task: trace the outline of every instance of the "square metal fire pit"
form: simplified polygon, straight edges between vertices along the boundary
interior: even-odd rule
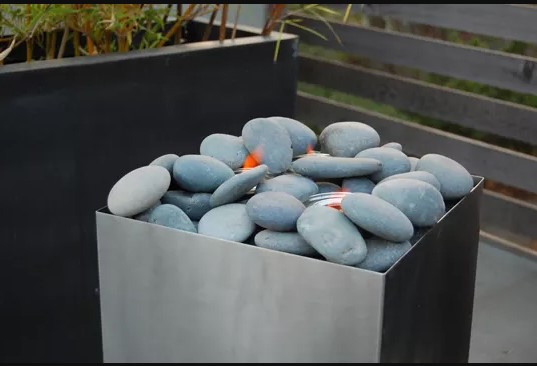
[[[470,194],[452,206],[436,225],[414,239],[412,248],[387,273],[379,273],[181,231],[112,215],[103,209],[96,212],[98,241],[104,362],[468,362],[479,230],[479,208],[484,178],[474,177],[474,188]]]

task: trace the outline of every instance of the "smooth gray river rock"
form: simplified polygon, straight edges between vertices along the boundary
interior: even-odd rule
[[[273,178],[262,181],[256,188],[256,193],[271,192],[284,192],[293,196],[303,202],[308,199],[311,195],[318,193],[319,188],[315,182],[308,178],[297,174],[284,174]]]
[[[318,141],[317,136],[314,131],[303,123],[294,119],[283,117],[276,116],[268,118],[275,121],[279,124],[286,129],[291,139],[293,152],[293,156],[296,156],[308,153],[308,149],[314,149],[316,146]]]
[[[198,233],[204,235],[237,242],[245,242],[254,232],[257,226],[249,219],[246,209],[246,205],[238,203],[232,203],[225,205],[216,207],[211,210],[199,220],[198,227]]]
[[[210,206],[215,207],[220,206],[228,203],[232,203],[239,200],[260,182],[263,180],[268,170],[267,165],[260,165],[256,167],[234,176],[226,181],[217,188],[210,198]]]
[[[210,156],[226,164],[233,170],[241,168],[249,152],[244,145],[242,137],[235,136],[221,133],[215,133],[204,138],[200,145],[200,154],[203,155]]]
[[[404,255],[412,248],[411,244],[407,241],[400,243],[387,241],[380,238],[372,238],[365,241],[368,250],[368,254],[364,260],[355,267],[377,272],[385,272],[391,267]]]
[[[378,182],[385,178],[395,174],[405,173],[410,171],[410,162],[405,154],[395,149],[387,147],[379,147],[365,150],[357,154],[355,158],[370,158],[379,160],[382,164],[382,170],[372,174],[370,178],[373,182]]]
[[[279,174],[288,170],[291,165],[293,154],[291,139],[286,129],[281,125],[273,120],[266,118],[256,118],[247,122],[242,129],[242,135],[244,143],[249,152],[257,157],[259,163],[267,165],[271,174]]]
[[[196,233],[197,231],[194,225],[190,219],[185,212],[178,207],[174,205],[168,204],[163,204],[153,209],[149,216],[148,221],[150,223],[156,224],[180,230]]]
[[[369,148],[378,147],[380,143],[380,137],[376,130],[364,123],[360,122],[345,121],[333,123],[327,126],[321,133],[319,137],[322,152],[328,153],[332,156],[337,157],[354,157],[361,151]]]
[[[328,157],[322,156],[317,156],[313,157],[305,157],[295,160],[292,164],[292,170],[296,173],[314,179],[342,178],[364,176],[372,174],[382,169],[382,164],[379,160],[367,158]]]
[[[173,176],[178,185],[185,190],[195,193],[212,193],[224,182],[235,175],[232,169],[224,163],[210,156],[189,154],[182,156],[175,161],[173,169]]]
[[[456,161],[443,155],[435,154],[427,154],[422,156],[416,166],[416,171],[425,171],[434,175],[438,180],[441,186],[440,191],[444,199],[448,200],[461,198],[467,195],[473,189],[473,178],[466,168]]]
[[[303,213],[297,221],[297,231],[314,249],[330,262],[347,265],[355,265],[361,262],[366,258],[367,252],[367,248],[364,240],[358,228],[341,212],[332,208],[324,206],[309,206]]]
[[[405,214],[410,220],[414,226],[421,227],[433,226],[445,213],[445,204],[442,196],[438,190],[430,184],[416,179],[409,179],[403,178],[401,179],[395,179],[379,183],[373,190],[372,195],[376,196],[392,204]]]
[[[108,196],[107,201],[108,208],[112,214],[125,217],[130,217],[139,214],[152,207],[158,202],[170,186],[171,179],[169,171],[164,167],[156,165],[151,165],[138,168],[128,173],[118,180],[111,189]]]
[[[341,204],[344,214],[359,227],[377,236],[391,241],[400,242],[409,240],[414,235],[414,228],[410,220],[398,208],[378,197],[365,193],[353,193],[343,197]]]
[[[280,192],[262,192],[254,195],[246,204],[248,214],[251,220],[261,227],[274,231],[296,231],[296,221],[305,209],[305,205],[299,200],[288,193]]]
[[[309,255],[314,255],[318,252],[310,245],[296,232],[279,232],[267,230],[263,230],[256,235],[254,239],[255,241],[255,245],[261,247],[293,254],[311,256]]]
[[[178,190],[171,190],[166,192],[162,198],[162,203],[172,204],[183,210],[191,220],[198,220],[211,209],[210,202],[211,193],[194,193]]]

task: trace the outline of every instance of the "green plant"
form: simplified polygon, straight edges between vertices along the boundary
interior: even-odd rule
[[[15,49],[23,44],[26,44],[26,62],[42,58],[51,59],[64,57],[68,48],[73,50],[73,56],[103,54],[113,52],[126,52],[136,49],[158,48],[170,44],[179,44],[184,42],[183,35],[184,28],[191,20],[210,14],[210,19],[202,40],[207,40],[217,14],[222,15],[218,39],[223,42],[226,38],[229,4],[191,4],[185,7],[181,4],[0,4],[0,64]],[[324,39],[324,35],[300,25],[301,19],[294,16],[301,12],[315,16],[322,21],[331,29],[330,24],[323,18],[327,15],[338,16],[338,12],[319,4],[302,4],[289,11],[287,4],[272,4],[272,9],[261,32],[262,36],[270,36],[277,25],[281,34],[286,26],[298,27],[309,31]],[[240,5],[236,13],[231,38],[235,39],[240,10]],[[278,58],[279,38],[274,53],[274,60]],[[175,18],[172,22],[172,8],[176,8]],[[36,54],[36,48],[42,51]]]
[[[296,27],[314,34],[322,39],[327,40],[325,36],[314,30],[301,25],[302,19],[294,16],[301,14],[305,14],[312,15],[326,25],[329,30],[333,33],[338,42],[342,43],[339,38],[328,21],[326,20],[325,16],[340,16],[339,12],[329,8],[320,4],[298,4],[290,9],[289,10],[286,4],[272,4],[270,14],[266,21],[265,25],[262,31],[262,35],[267,36],[271,33],[277,24],[280,24],[279,31],[280,36],[284,31],[286,26]],[[279,53],[280,37],[276,44],[274,59],[276,61]],[[346,13],[344,19],[348,16]]]

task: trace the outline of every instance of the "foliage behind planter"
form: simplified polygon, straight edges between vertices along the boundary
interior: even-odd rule
[[[230,23],[229,4],[191,4],[184,7],[180,4],[0,4],[0,64],[43,59],[47,60],[69,56],[93,55],[163,47],[167,45],[187,43],[193,41],[184,34],[190,22],[202,16],[210,15],[210,19],[201,37],[195,42],[208,40],[217,15],[220,15],[218,38],[221,42],[226,39],[235,39],[242,5],[238,4],[233,21],[233,27],[231,31],[226,27]],[[292,5],[293,11],[288,11],[286,4],[272,4],[265,23],[259,34],[268,37],[278,24],[280,35],[288,25],[310,31],[323,38],[324,36],[299,24],[300,20],[292,17],[297,13],[304,12],[323,20],[325,15],[336,16],[338,12],[319,4],[301,4],[297,7]],[[25,44],[25,57],[14,57],[11,53]],[[274,58],[276,59],[279,51],[279,40],[275,48]],[[346,17],[350,9],[350,4],[347,9]]]

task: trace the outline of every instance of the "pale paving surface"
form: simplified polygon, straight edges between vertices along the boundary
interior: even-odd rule
[[[470,354],[470,362],[511,363],[537,362],[537,261],[522,257],[481,242],[479,250],[475,296],[472,338]]]

